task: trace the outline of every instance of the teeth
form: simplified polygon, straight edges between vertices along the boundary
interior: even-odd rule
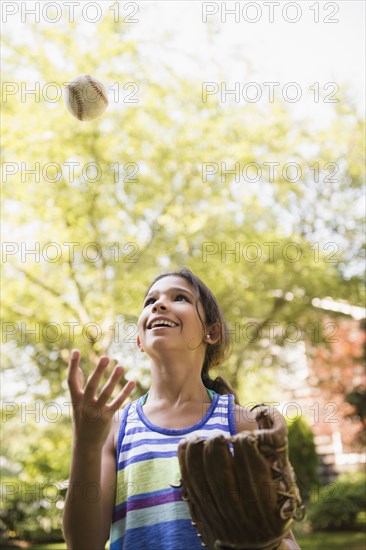
[[[173,327],[177,326],[177,324],[169,321],[163,320],[155,320],[151,325],[151,329],[158,325],[164,325],[168,326]]]

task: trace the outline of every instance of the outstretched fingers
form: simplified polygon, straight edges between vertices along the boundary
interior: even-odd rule
[[[109,377],[107,381],[103,387],[97,400],[98,405],[102,407],[106,404],[108,400],[111,396],[115,387],[125,370],[122,365],[117,365]]]
[[[72,400],[76,407],[83,403],[94,403],[102,408],[105,407],[111,411],[116,411],[130,394],[136,385],[135,381],[130,381],[125,385],[114,399],[107,405],[108,400],[110,399],[117,384],[125,370],[121,364],[116,366],[100,392],[99,396],[97,396],[98,388],[102,377],[109,363],[109,358],[106,356],[101,357],[96,367],[89,377],[84,388],[84,378],[79,365],[80,361],[80,352],[77,350],[73,350],[69,363],[68,369],[67,380]]]
[[[96,395],[99,384],[107,366],[109,363],[109,359],[106,355],[100,358],[100,359],[95,369],[89,377],[85,387],[84,393],[84,397],[86,401],[92,401]]]
[[[127,384],[123,387],[119,393],[111,402],[107,407],[112,411],[116,411],[120,408],[123,403],[131,393],[135,387],[136,385],[135,381],[132,380],[127,382]]]
[[[75,399],[79,397],[82,390],[83,382],[83,377],[82,372],[79,366],[80,360],[80,352],[77,350],[73,350],[68,364],[67,381],[71,397]]]

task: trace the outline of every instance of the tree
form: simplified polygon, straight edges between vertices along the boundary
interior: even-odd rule
[[[19,397],[30,394],[41,405],[57,398],[66,404],[65,369],[71,348],[79,347],[87,370],[100,354],[107,353],[130,367],[126,375],[138,379],[138,396],[148,387],[147,362],[135,351],[136,323],[146,287],[159,272],[185,264],[201,277],[217,296],[233,332],[234,352],[223,373],[234,386],[240,386],[243,399],[249,398],[247,378],[267,368],[272,385],[276,360],[272,344],[282,345],[288,333],[282,329],[292,322],[307,333],[321,317],[311,300],[328,295],[358,304],[363,292],[359,276],[346,277],[345,270],[351,266],[349,250],[358,255],[358,218],[351,227],[349,203],[361,196],[362,123],[351,103],[344,104],[333,126],[312,134],[305,120],[295,125],[284,104],[276,100],[264,113],[254,105],[221,104],[218,98],[202,102],[202,83],[176,75],[171,67],[148,64],[126,25],[117,25],[107,16],[93,27],[93,41],[84,41],[80,24],[34,25],[30,42],[25,36],[4,36],[4,80],[11,83],[19,93],[8,94],[3,104],[4,160],[4,208],[9,213],[4,227],[9,236],[4,247],[4,280],[8,290],[3,309],[4,374],[17,381]],[[86,69],[107,84],[112,99],[105,116],[90,123],[79,123],[66,111],[61,99],[50,101],[50,92]],[[22,101],[23,67],[30,68],[29,85],[39,84],[39,102],[32,94]],[[293,160],[305,175],[299,182],[286,175],[282,168]],[[330,257],[324,243],[334,241],[342,226],[343,247]],[[323,181],[328,174],[326,163],[339,163],[337,184]],[[46,449],[53,436],[52,430],[41,435],[34,425],[33,435]],[[310,166],[319,163],[319,179],[312,181]],[[31,455],[23,463],[24,472],[34,472]],[[267,163],[280,162],[281,169],[270,175]],[[257,183],[251,169],[260,166],[263,175]],[[327,229],[319,240],[315,220]],[[336,224],[328,224],[333,211],[337,217]],[[46,459],[36,453],[40,467]],[[239,174],[227,173],[239,165]],[[319,207],[314,219],[314,201]],[[268,332],[277,323],[273,336]]]
[[[312,387],[320,389],[324,401],[328,400],[332,403],[337,414],[338,422],[343,420],[348,428],[343,431],[343,443],[346,449],[361,450],[364,443],[365,413],[362,398],[365,392],[365,386],[366,382],[364,360],[365,333],[363,329],[364,323],[348,319],[340,316],[334,325],[337,330],[327,342],[321,342],[317,345],[308,345],[309,368],[310,372],[309,382]],[[331,409],[325,409],[329,420]],[[328,318],[324,324],[330,323]]]

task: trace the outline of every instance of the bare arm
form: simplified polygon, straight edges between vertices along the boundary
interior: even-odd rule
[[[101,451],[90,449],[84,449],[74,445],[72,457],[72,463],[63,517],[63,524],[64,536],[69,550],[79,550],[82,548],[89,548],[92,550],[99,550],[103,549],[105,544],[104,537],[104,531],[102,528],[102,514],[103,506],[102,499],[97,494],[104,490],[101,487]]]
[[[112,427],[107,443],[103,448],[102,455],[101,485],[104,489],[103,494],[103,517],[102,522],[103,540],[108,541],[114,505],[115,504],[116,484],[116,447],[120,421],[120,415],[116,415],[116,422]]]
[[[113,413],[120,408],[136,384],[132,381],[128,382],[115,399],[107,403],[124,369],[117,365],[97,398],[96,392],[103,373],[109,362],[107,357],[102,358],[88,380],[83,391],[83,377],[79,367],[80,353],[74,352],[70,361],[68,375],[68,382],[73,405],[74,423],[72,458],[70,476],[63,517],[63,528],[68,550],[103,550],[107,541],[112,514],[115,490],[116,463],[113,437],[116,428],[113,422]]]

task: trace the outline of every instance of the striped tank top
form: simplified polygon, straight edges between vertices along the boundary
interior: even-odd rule
[[[127,405],[123,410],[117,445],[117,477],[116,496],[110,533],[110,550],[202,550],[202,545],[195,529],[192,525],[187,502],[182,499],[182,488],[171,488],[170,484],[179,484],[180,474],[177,452],[178,443],[181,439],[199,435],[207,438],[222,434],[228,436],[236,434],[234,415],[234,398],[232,394],[221,395],[207,389],[212,403],[206,405],[207,411],[204,417],[196,424],[183,429],[168,429],[159,427],[153,424],[145,417],[142,406],[146,401],[148,393]]]

